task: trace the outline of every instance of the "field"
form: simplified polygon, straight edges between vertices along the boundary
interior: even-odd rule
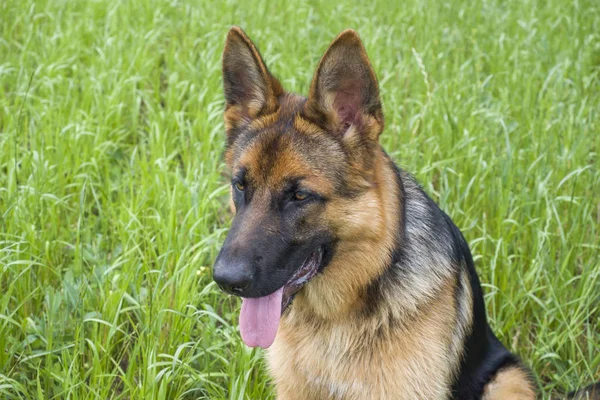
[[[241,25],[257,43],[269,65],[288,90],[305,93],[319,58],[338,32],[348,27],[359,30],[379,78],[387,124],[381,142],[402,167],[414,173],[426,190],[459,225],[471,246],[484,287],[490,322],[502,341],[532,367],[544,397],[600,380],[600,3],[596,0],[372,1],[359,5],[342,2],[261,0],[252,3],[188,1],[128,1],[4,0],[0,2],[0,399],[274,399],[259,350],[245,348],[236,329],[240,301],[222,295],[211,281],[211,267],[231,218],[227,205],[228,184],[222,157],[224,138],[220,59],[226,33],[232,24]]]

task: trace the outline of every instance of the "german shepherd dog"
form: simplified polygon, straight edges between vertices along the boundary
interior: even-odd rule
[[[226,134],[225,161],[231,173],[231,207],[236,216],[214,266],[213,278],[224,291],[243,298],[239,321],[242,338],[247,345],[268,348],[267,358],[279,399],[535,399],[534,384],[527,369],[500,342],[487,324],[483,295],[467,242],[453,222],[427,195],[411,175],[397,167],[377,141],[385,125],[376,77],[358,34],[350,29],[341,33],[328,48],[317,67],[307,98],[284,91],[279,81],[271,75],[254,44],[239,27],[232,28],[227,37],[222,62],[226,109],[224,114]]]

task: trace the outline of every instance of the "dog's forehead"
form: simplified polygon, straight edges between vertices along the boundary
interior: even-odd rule
[[[238,166],[246,171],[247,178],[255,184],[275,190],[281,190],[294,181],[302,181],[303,185],[321,192],[332,192],[336,185],[336,177],[337,173],[344,163],[343,155],[332,149],[332,145],[322,138],[310,138],[292,129],[282,132],[277,129],[270,129],[258,134],[251,143],[240,154]]]
[[[303,186],[312,187],[322,193],[332,191],[337,184],[341,169],[345,168],[346,156],[338,140],[302,117],[302,107],[307,99],[298,95],[287,93],[279,99],[280,107],[276,112],[262,116],[250,122],[245,133],[241,134],[232,147],[233,172],[244,169],[248,180],[258,185],[280,191],[293,180],[302,181]]]

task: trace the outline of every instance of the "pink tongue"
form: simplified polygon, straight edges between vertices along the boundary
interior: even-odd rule
[[[270,295],[258,298],[243,298],[239,321],[242,338],[246,345],[252,347],[259,346],[263,348],[268,348],[274,342],[280,320],[282,303],[283,287]]]

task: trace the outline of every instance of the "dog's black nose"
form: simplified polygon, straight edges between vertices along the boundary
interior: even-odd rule
[[[252,275],[249,270],[243,266],[229,265],[224,265],[220,262],[215,263],[213,274],[213,279],[221,289],[231,294],[237,295],[241,295],[243,291],[249,287],[252,281]]]

